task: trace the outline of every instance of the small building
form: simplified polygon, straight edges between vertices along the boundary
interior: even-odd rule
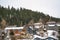
[[[54,30],[47,30],[48,36],[44,36],[38,35],[34,35],[34,40],[58,40],[58,36],[57,38],[58,32]]]
[[[46,23],[48,26],[55,26],[56,24],[56,22],[54,21],[50,21]]]
[[[34,23],[35,28],[39,29],[40,27],[44,27],[44,24],[42,23]]]
[[[56,30],[57,31],[58,30],[56,24],[56,22],[55,21],[51,21],[46,23],[46,28],[49,30]]]

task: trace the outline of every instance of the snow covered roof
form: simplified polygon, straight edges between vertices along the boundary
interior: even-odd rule
[[[34,38],[38,38],[45,39],[48,37],[43,37],[36,35],[34,35]]]
[[[51,36],[53,32],[54,32],[57,37],[58,32],[54,30],[47,30],[48,34]]]
[[[48,34],[49,35],[47,36],[52,38],[57,39],[58,32],[54,30],[47,30]],[[53,35],[53,31],[55,34],[56,35]]]
[[[47,24],[53,23],[57,23],[54,21],[49,21],[51,22],[47,22]]]
[[[60,26],[60,23],[55,24],[58,26]]]
[[[56,26],[52,24],[50,25],[47,26]]]
[[[34,23],[34,25],[39,25],[43,23],[41,23]]]
[[[6,27],[5,30],[14,29],[23,29],[25,27]]]
[[[47,30],[48,34],[48,36],[40,37],[42,36],[34,35],[34,38],[38,38],[45,39],[49,37],[56,39],[58,39],[57,36],[58,32],[57,34],[57,31],[51,30]],[[52,34],[54,31],[56,33],[54,37]]]

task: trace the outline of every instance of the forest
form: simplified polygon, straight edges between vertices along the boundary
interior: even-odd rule
[[[32,10],[20,7],[20,10],[19,8],[17,9],[16,9],[13,7],[9,8],[11,7],[9,5],[8,8],[4,7],[0,5],[0,22],[1,22],[3,18],[7,23],[7,24],[12,25],[16,25],[20,26],[21,22],[22,24],[23,25],[28,24],[30,21],[31,20],[33,19],[35,23],[38,22],[39,19],[42,18],[44,22],[45,23],[49,21],[50,20],[51,21],[60,22],[60,18],[56,18],[43,13],[44,12],[32,11]]]

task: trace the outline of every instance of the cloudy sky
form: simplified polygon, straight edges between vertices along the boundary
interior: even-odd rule
[[[0,5],[6,7],[8,7],[8,4],[11,8],[13,5],[14,8],[18,8],[22,7],[28,9],[30,9],[34,11],[38,11],[42,12],[46,14],[49,14],[51,16],[60,18],[60,0],[0,0]]]

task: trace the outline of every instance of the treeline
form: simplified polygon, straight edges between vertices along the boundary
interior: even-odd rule
[[[2,19],[6,20],[6,22],[10,25],[18,25],[19,26],[22,22],[22,25],[27,24],[28,24],[31,19],[35,20],[34,21],[34,22],[38,22],[39,19],[42,18],[44,22],[45,23],[50,20],[53,21],[59,22],[60,20],[59,18],[50,17],[49,15],[46,15],[42,12],[33,11],[28,9],[23,8],[17,9],[16,10],[13,6],[11,9],[8,5],[8,8],[6,8],[0,5],[0,23]]]

